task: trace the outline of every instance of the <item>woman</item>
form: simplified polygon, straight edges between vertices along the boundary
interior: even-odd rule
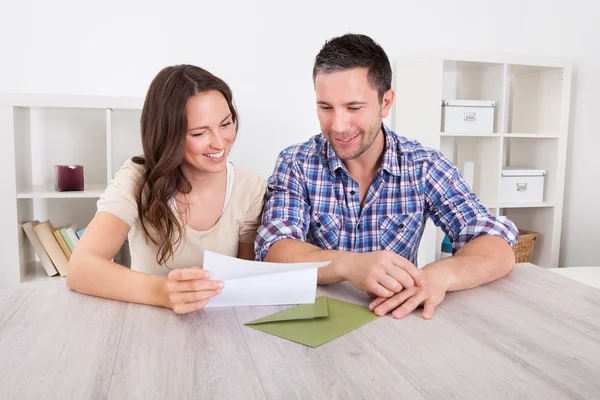
[[[254,259],[253,243],[264,205],[265,181],[259,174],[227,162],[227,157],[237,133],[238,117],[228,85],[217,77],[198,67],[186,64],[164,68],[152,82],[146,97],[141,116],[141,135],[144,155],[126,161],[97,203],[98,210],[72,255],[67,276],[67,287],[82,293],[118,300],[167,307],[180,314],[199,310],[224,289],[222,282],[210,280],[210,272],[202,270],[204,249],[245,259]],[[128,234],[132,262],[131,269],[110,262],[123,244]]]

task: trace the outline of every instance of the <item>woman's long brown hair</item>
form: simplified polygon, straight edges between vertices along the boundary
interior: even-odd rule
[[[191,184],[182,173],[181,166],[183,160],[187,131],[186,105],[189,98],[199,93],[216,90],[223,94],[229,106],[236,131],[238,127],[238,117],[230,88],[224,81],[203,69],[192,65],[177,65],[164,68],[152,81],[144,102],[141,118],[141,137],[143,149],[143,156],[133,157],[132,161],[144,166],[145,172],[136,196],[139,217],[146,239],[158,246],[157,261],[160,265],[166,265],[168,259],[172,257],[180,244],[184,230],[172,208],[172,202],[177,192],[188,194],[191,190]]]

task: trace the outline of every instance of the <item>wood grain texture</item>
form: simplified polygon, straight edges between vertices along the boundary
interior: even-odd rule
[[[590,287],[590,291],[581,284],[559,275],[555,276],[535,274],[539,279],[526,290],[519,290],[517,284],[510,290],[511,284],[522,280],[528,272],[519,271],[502,283],[486,285],[475,290],[457,292],[446,300],[444,306],[461,323],[492,342],[498,347],[515,355],[532,369],[536,370],[558,382],[574,394],[583,398],[600,398],[600,339],[597,320],[593,322],[594,316],[600,316],[600,308],[593,309],[592,305],[600,299],[600,291]],[[584,297],[576,296],[570,292],[582,290],[589,294]],[[580,310],[587,310],[594,313],[586,317]],[[563,318],[569,313],[577,317]]]
[[[20,287],[6,286],[8,287],[0,287],[0,330],[8,322],[33,292],[33,290]]]
[[[239,399],[264,399],[265,395],[232,308],[212,308],[186,315],[178,315],[167,309],[134,304],[130,304],[126,316],[126,320],[110,387],[108,399]]]
[[[544,269],[529,265],[514,269],[512,274],[501,280],[492,283],[491,286],[496,288],[509,298],[519,298],[519,306],[533,307],[538,313],[555,316],[565,325],[578,330],[582,328],[594,337],[600,337],[600,289],[573,280]]]
[[[83,295],[68,290],[63,282],[40,286],[0,287],[0,399],[160,399],[165,398],[266,399],[343,398],[466,399],[520,398],[537,399],[599,399],[600,393],[600,290],[536,267],[520,266],[506,278],[475,289],[448,294],[431,320],[422,320],[420,310],[399,321],[386,316],[314,349],[246,327],[242,324],[288,307],[258,307],[212,308],[182,317],[164,308],[122,303]],[[347,283],[318,287],[317,293],[366,306],[371,298]]]
[[[15,314],[0,331],[0,399],[71,399],[105,398],[108,390],[112,371],[124,319],[126,304],[79,294],[69,290],[63,282],[56,285],[37,287]]]
[[[245,327],[243,332],[268,398],[273,399],[363,399],[396,398],[401,395],[403,399],[424,399],[420,392],[359,332],[360,328],[316,348],[312,348]],[[241,326],[245,323],[282,310],[288,307],[270,306],[272,307],[238,307],[235,311]],[[324,293],[319,291],[317,296]]]
[[[433,319],[427,320],[421,318],[422,308],[399,320],[388,315],[380,318],[377,324],[373,323],[362,328],[361,333],[399,370],[428,398],[437,399],[457,398],[464,399],[492,399],[525,398],[529,399],[576,398],[571,391],[565,389],[556,382],[543,374],[531,369],[529,365],[515,355],[495,345],[495,343],[466,326],[442,307],[437,308]],[[368,305],[370,297],[346,283],[324,288],[324,291],[334,297],[359,304]],[[454,292],[447,295],[452,298]]]

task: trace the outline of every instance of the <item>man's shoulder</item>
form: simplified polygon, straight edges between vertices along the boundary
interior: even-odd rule
[[[408,138],[397,134],[392,131],[388,131],[388,133],[391,137],[391,139],[395,144],[399,156],[404,157],[406,162],[413,163],[418,163],[427,162],[439,158],[441,152],[433,148],[425,146],[417,140]]]
[[[320,158],[324,143],[325,140],[322,134],[318,134],[304,142],[291,145],[287,147],[280,152],[280,157],[287,159],[289,161],[299,164],[303,164],[307,162],[313,162]]]

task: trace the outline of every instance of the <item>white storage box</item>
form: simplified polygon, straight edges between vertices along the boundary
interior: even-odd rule
[[[528,203],[539,203],[543,202],[545,170],[535,170],[506,167],[501,173],[500,200],[501,204]]]
[[[442,131],[452,133],[465,133],[492,134],[494,130],[494,113],[495,101],[489,101],[451,100],[444,100],[442,104]]]

